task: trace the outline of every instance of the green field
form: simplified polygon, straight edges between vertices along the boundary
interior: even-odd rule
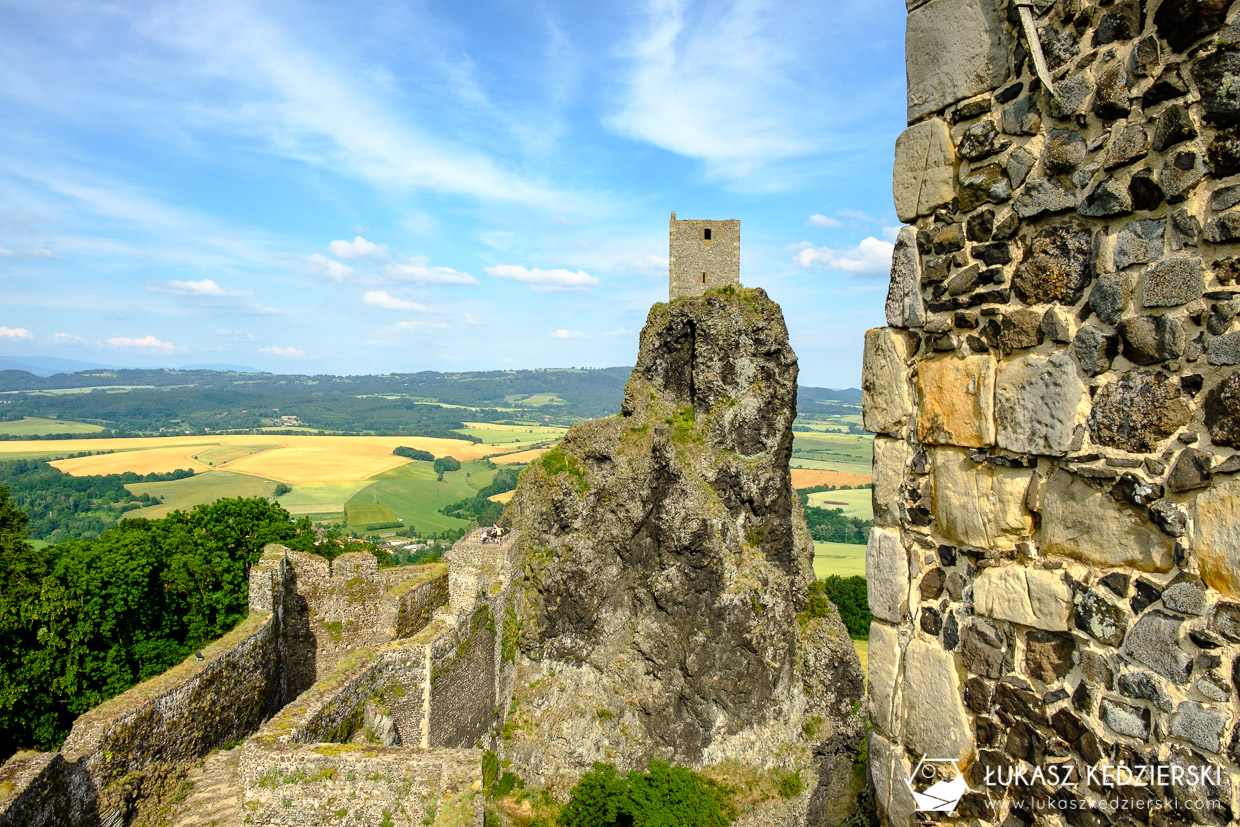
[[[858,576],[865,577],[865,554],[866,546],[858,544],[833,543],[815,541],[814,569],[816,578],[823,579],[833,574],[843,577]]]
[[[477,423],[467,422],[465,428],[456,430],[457,433],[478,437],[484,444],[507,447],[515,451],[524,446],[533,446],[560,439],[565,435],[567,429],[561,427],[496,423]]]
[[[377,524],[398,522],[397,515],[387,506],[379,503],[351,502],[346,505],[345,510],[347,525],[352,528],[364,528]]]
[[[328,482],[301,482],[292,484],[292,491],[279,497],[278,502],[292,514],[299,516],[309,516],[313,519],[341,520],[346,503],[359,492],[372,484],[371,480]]]
[[[563,405],[567,404],[565,400],[553,393],[542,393],[523,397],[521,394],[510,394],[505,397],[505,401],[517,406],[524,407],[541,407],[551,405]]]
[[[134,494],[146,493],[164,499],[161,504],[127,512],[124,517],[160,518],[175,510],[186,510],[200,504],[211,503],[221,498],[244,497],[272,497],[276,486],[274,481],[250,475],[221,470],[213,470],[182,479],[163,482],[135,483],[125,486]]]
[[[872,437],[868,435],[822,432],[798,431],[794,433],[793,455],[790,463],[792,467],[845,471],[868,474],[872,471]]]
[[[841,490],[812,493],[808,495],[809,505],[823,508],[842,509],[845,516],[869,520],[873,520],[872,503],[872,493],[870,489],[854,489],[852,490]]]
[[[34,417],[26,417],[15,421],[0,421],[0,434],[20,436],[31,436],[47,434],[77,434],[94,433],[104,430],[102,426],[74,421]]]
[[[467,527],[467,522],[438,513],[439,508],[471,496],[491,482],[494,471],[481,462],[464,463],[460,471],[446,473],[441,483],[430,462],[415,461],[372,477],[369,485],[357,493],[348,501],[347,508],[360,504],[375,504],[386,506],[394,515],[393,519],[400,518],[406,526],[412,526],[420,533],[436,533],[446,530]]]

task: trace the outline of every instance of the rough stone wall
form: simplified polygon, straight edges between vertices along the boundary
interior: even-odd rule
[[[673,211],[669,224],[669,300],[684,297],[699,297],[708,290],[729,285],[740,286],[740,221],[733,219],[716,221],[706,220],[678,220]],[[710,229],[711,239],[705,239],[705,232]]]
[[[477,741],[496,726],[498,702],[497,695],[497,656],[498,640],[496,620],[489,606],[483,605],[475,610],[453,635],[443,637],[433,643],[429,719],[429,744],[437,746],[460,747],[474,746]]]
[[[40,753],[28,752],[16,754],[0,767],[0,824],[28,827],[52,827],[73,823],[74,809],[67,767],[60,753]]]
[[[865,425],[874,432],[874,528],[866,554],[873,624],[869,645],[870,769],[880,810],[888,824],[910,823],[915,803],[905,781],[921,757],[958,760],[971,790],[946,820],[975,824],[1230,823],[1237,812],[1240,664],[1240,355],[1240,208],[1240,10],[1221,0],[1033,0],[1032,12],[1055,89],[1039,83],[1015,5],[1001,0],[908,0],[907,51],[909,128],[897,139],[893,197],[901,221],[886,309],[888,326],[867,333],[863,377]],[[1205,767],[1213,780],[1129,786],[1081,783],[1087,767]],[[1077,783],[996,784],[994,772],[1074,763]]]

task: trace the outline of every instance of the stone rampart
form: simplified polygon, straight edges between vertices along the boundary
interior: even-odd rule
[[[906,781],[921,758],[935,759],[939,781],[954,777],[948,758],[963,770],[969,789],[942,822],[981,824],[1235,823],[1240,755],[1240,553],[1240,246],[1240,8],[1216,0],[1031,0],[908,0],[907,49],[909,128],[897,139],[893,198],[904,227],[896,240],[884,327],[867,333],[863,377],[865,425],[874,433],[874,528],[867,551],[867,577],[874,620],[869,644],[870,770],[884,822],[902,825],[921,817]],[[1111,766],[1149,773],[1151,783],[1138,786],[1088,772]]]
[[[27,827],[52,827],[75,823],[75,808],[71,790],[68,767],[60,753],[23,752],[13,756],[0,767],[0,824]]]

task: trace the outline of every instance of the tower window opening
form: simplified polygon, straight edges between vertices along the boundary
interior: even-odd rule
[[[700,278],[700,283],[703,285],[707,284],[707,273],[702,271]]]
[[[704,240],[712,240],[712,228],[704,228]]]

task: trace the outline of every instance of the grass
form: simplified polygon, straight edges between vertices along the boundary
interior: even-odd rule
[[[846,471],[870,474],[872,459],[872,436],[825,432],[812,432],[798,431],[794,433],[792,466],[802,468]]]
[[[345,505],[346,521],[349,526],[363,528],[370,525],[382,523],[391,523],[397,521],[397,515],[387,506],[379,503],[351,502]]]
[[[542,393],[525,396],[518,394],[512,394],[505,396],[505,401],[515,406],[522,407],[541,407],[551,405],[562,405],[567,404],[565,400],[553,393]]]
[[[825,508],[840,508],[846,516],[869,520],[873,519],[871,489],[854,489],[812,493],[808,497],[809,505]]]
[[[193,458],[210,466],[221,465],[264,451],[278,447],[272,444],[258,445],[248,445],[227,444],[212,446],[193,455]]]
[[[154,519],[162,517],[175,510],[186,510],[200,504],[211,503],[223,497],[269,497],[273,495],[276,482],[254,476],[219,470],[195,474],[185,479],[163,482],[135,483],[125,486],[134,494],[149,494],[163,499],[162,504],[128,512],[124,516]]]
[[[859,640],[855,639],[852,641],[860,659],[863,672],[868,674],[868,640]]]
[[[465,422],[465,429],[457,429],[457,433],[466,434],[478,437],[485,445],[502,446],[512,451],[520,447],[541,444],[563,438],[566,428],[552,426]]]
[[[520,451],[510,454],[498,455],[491,457],[493,462],[500,465],[517,464],[528,464],[539,458],[549,450],[551,446],[546,447]]]
[[[833,574],[843,577],[856,576],[865,576],[865,552],[866,546],[858,544],[832,543],[815,541],[814,571],[816,579],[823,579]]]
[[[377,475],[369,486],[360,491],[350,499],[346,507],[358,504],[377,504],[385,506],[407,526],[411,525],[420,533],[437,533],[445,530],[464,528],[469,522],[439,514],[438,509],[449,504],[472,496],[491,481],[495,471],[478,462],[465,463],[460,471],[446,473],[441,483],[430,462],[415,461]]]
[[[292,483],[292,491],[279,497],[278,502],[291,513],[297,515],[313,515],[332,514],[331,519],[339,519],[345,508],[345,503],[372,483],[366,480],[350,480],[346,481],[312,482]]]
[[[102,426],[68,420],[64,420],[35,417],[25,417],[21,420],[0,422],[0,434],[20,436],[27,436],[49,434],[70,434],[93,433],[104,430]]]

